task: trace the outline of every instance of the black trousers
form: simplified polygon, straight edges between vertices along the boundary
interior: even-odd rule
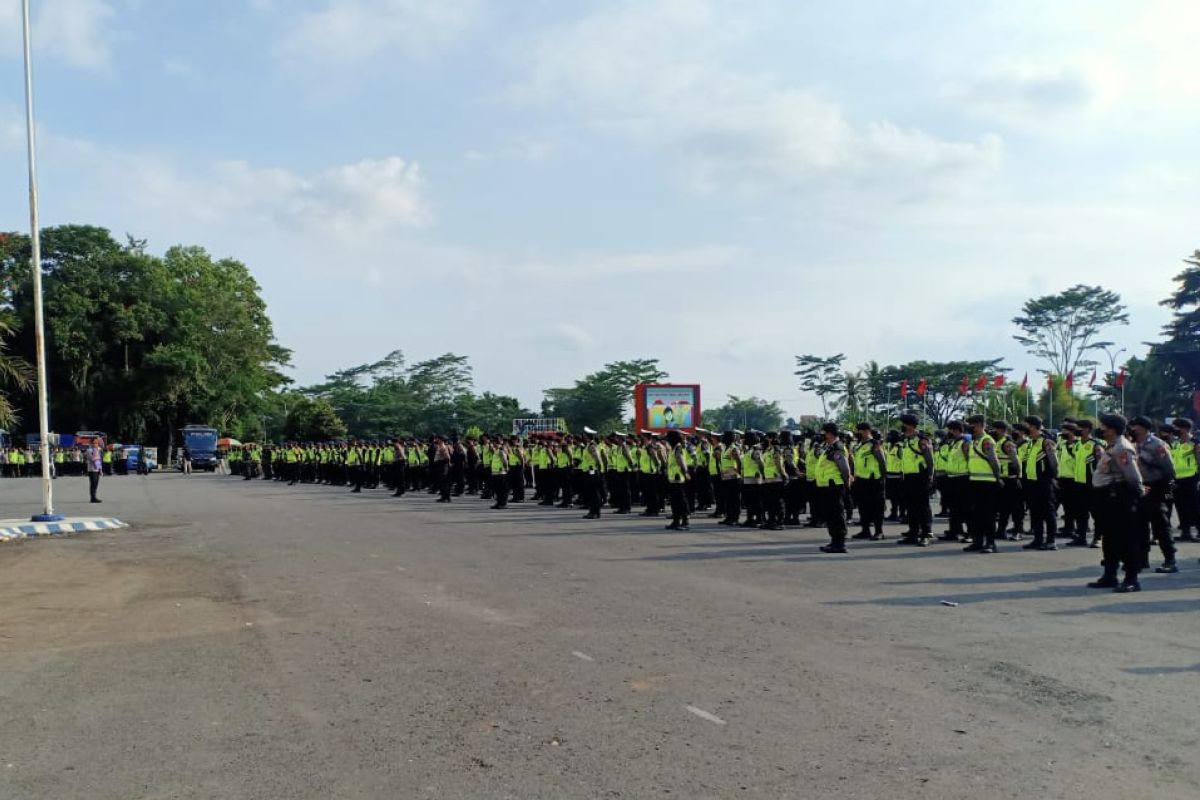
[[[742,498],[746,513],[744,524],[758,524],[762,522],[763,503],[762,484],[750,483],[744,483],[742,487]]]
[[[725,515],[725,521],[731,524],[738,521],[741,511],[741,504],[742,490],[740,478],[730,478],[722,481],[723,504]]]
[[[513,466],[509,468],[508,476],[512,502],[519,503],[524,502],[526,486],[524,468],[521,466]]]
[[[662,498],[659,491],[659,476],[654,473],[641,473],[642,498],[647,515],[654,515],[662,512]]]
[[[903,492],[907,516],[908,530],[906,536],[915,537],[919,535],[930,535],[932,528],[932,514],[929,496],[929,476],[924,473],[917,473],[903,475]]]
[[[582,482],[581,486],[582,492],[581,497],[588,510],[589,514],[599,516],[601,512],[602,496],[602,476],[598,473],[583,473],[581,478]]]
[[[1000,487],[996,481],[968,480],[965,494],[969,505],[969,530],[973,544],[991,547],[995,545],[997,515],[996,514],[997,499]]]
[[[696,503],[697,510],[707,510],[712,506],[714,501],[713,482],[708,468],[699,468],[696,472],[693,483],[695,487]]]
[[[1176,547],[1170,534],[1168,506],[1169,492],[1167,481],[1156,481],[1147,484],[1148,492],[1141,499],[1139,506],[1138,522],[1142,529],[1140,536],[1145,543],[1145,559],[1144,566],[1148,566],[1149,553],[1151,538],[1157,543],[1165,562],[1174,563],[1176,556]]]
[[[1085,538],[1089,532],[1091,504],[1090,497],[1093,487],[1088,483],[1080,483],[1076,482],[1073,486],[1074,499],[1071,514],[1075,536],[1079,538]]]
[[[492,491],[495,501],[495,506],[499,508],[504,508],[508,506],[509,486],[509,475],[504,472],[500,473],[493,473],[490,480]]]
[[[846,516],[843,512],[844,503],[845,487],[840,485],[833,485],[825,487],[817,486],[816,491],[816,505],[824,518],[830,538],[830,544],[835,547],[844,547],[847,534]]]
[[[89,483],[90,500],[98,500],[97,494],[100,481],[101,473],[97,471],[89,471],[88,473]]]
[[[969,479],[965,476],[944,476],[942,484],[945,497],[945,505],[949,514],[949,528],[948,533],[961,538],[968,533],[970,525],[971,498],[969,494]]]
[[[1038,481],[1027,481],[1023,482],[1023,494],[1029,514],[1030,530],[1036,542],[1054,543],[1057,533],[1054,500],[1054,492],[1051,484],[1048,480]]]
[[[763,509],[763,523],[772,528],[783,528],[783,500],[784,484],[780,482],[769,482],[761,485],[761,493]]]
[[[789,480],[783,491],[784,513],[784,524],[800,525],[799,517],[804,504],[804,487],[805,481],[803,477],[796,476]]]
[[[1061,532],[1065,535],[1075,535],[1075,523],[1078,512],[1078,495],[1076,482],[1072,479],[1059,478],[1056,482],[1057,486],[1057,497],[1062,513],[1062,521]]]
[[[1176,478],[1174,494],[1176,511],[1178,515],[1181,532],[1196,531],[1200,518],[1200,508],[1198,508],[1197,493],[1198,476],[1193,475],[1185,478]]]
[[[617,510],[624,513],[630,512],[631,508],[630,473],[626,472],[610,472],[609,477],[610,490],[609,494],[611,505]]]
[[[1001,487],[998,502],[998,514],[997,530],[1000,535],[1007,531],[1010,521],[1014,529],[1020,531],[1024,530],[1025,508],[1019,479],[1010,477],[1002,479]]]
[[[669,482],[668,487],[668,493],[672,514],[672,526],[685,526],[689,525],[688,516],[687,483]]]
[[[876,534],[881,534],[885,508],[885,489],[883,480],[879,478],[857,478],[852,485],[852,490],[859,513],[859,519],[862,532],[867,533],[873,527]]]
[[[1143,567],[1146,556],[1146,543],[1143,534],[1144,529],[1137,521],[1137,507],[1138,499],[1133,489],[1124,484],[1115,486],[1095,487],[1092,496],[1095,512],[1095,523],[1097,535],[1102,539],[1103,564],[1106,577],[1115,577],[1119,568],[1123,566],[1127,577],[1135,579]]]

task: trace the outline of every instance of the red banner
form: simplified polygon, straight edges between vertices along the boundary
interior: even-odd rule
[[[924,397],[928,389],[928,382],[926,378],[922,378],[919,382],[916,388],[916,394],[921,397]]]

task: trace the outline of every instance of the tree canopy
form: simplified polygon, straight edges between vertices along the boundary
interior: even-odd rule
[[[588,425],[604,433],[624,426],[624,421],[632,402],[634,387],[641,383],[652,383],[664,380],[669,375],[659,367],[658,359],[643,359],[607,363],[602,369],[577,381],[570,388],[553,388],[545,390],[542,410],[543,416],[564,418],[570,430],[577,431]]]
[[[513,419],[534,416],[534,412],[523,408],[517,399],[488,392],[474,394],[472,370],[466,357],[448,353],[407,366],[402,350],[394,350],[379,361],[341,370],[326,377],[325,382],[300,389],[301,396],[326,403],[345,425],[344,434],[361,438],[382,438],[390,436],[458,432],[473,428],[492,433],[508,433]]]
[[[160,257],[147,254],[143,243],[131,238],[122,245],[103,227],[72,225],[43,230],[43,283],[48,361],[52,364],[49,389],[52,430],[98,429],[119,439],[168,443],[173,429],[190,422],[209,423],[242,439],[260,433],[264,394],[285,383],[281,369],[289,362],[290,352],[278,345],[258,285],[244,264],[232,259],[215,259],[200,247],[173,247]],[[19,329],[13,343],[15,353],[31,363],[34,358],[29,237],[8,233],[0,250],[0,316]],[[32,395],[23,402],[22,417],[37,419]]]
[[[776,401],[769,401],[752,396],[744,398],[730,394],[726,403],[720,406],[703,410],[702,415],[704,427],[715,430],[725,430],[732,429],[770,431],[780,430],[784,425],[785,417],[783,410]]]
[[[1022,313],[1011,320],[1021,331],[1013,337],[1031,354],[1047,364],[1049,374],[1066,375],[1082,368],[1097,364],[1086,356],[1112,343],[1097,340],[1100,334],[1107,327],[1128,324],[1128,315],[1119,295],[1101,287],[1080,284],[1058,293],[1027,300],[1022,308]]]

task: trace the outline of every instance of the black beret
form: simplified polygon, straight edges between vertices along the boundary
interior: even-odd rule
[[[947,430],[956,430],[961,432],[963,429],[963,423],[958,420],[953,420],[947,423]]]
[[[1035,415],[1025,417],[1024,421],[1028,426],[1041,429],[1044,426],[1041,418]]]
[[[900,421],[902,424],[915,427],[919,424],[919,419],[916,415],[909,413],[900,416]]]
[[[859,422],[856,426],[856,430],[872,430],[872,425],[868,422]]]
[[[1176,418],[1172,424],[1175,428],[1180,429],[1191,430],[1193,426],[1192,421],[1186,418]]]
[[[987,422],[983,414],[975,414],[966,418],[966,423],[970,425],[983,425]]]
[[[821,432],[826,433],[839,434],[839,429],[837,424],[832,422],[827,422],[821,426]]]
[[[1119,434],[1124,433],[1128,424],[1124,416],[1117,414],[1104,414],[1099,417],[1100,424],[1114,430]]]
[[[1142,427],[1148,430],[1153,430],[1154,428],[1153,423],[1148,418],[1143,415],[1138,415],[1128,421],[1128,427],[1137,426]]]

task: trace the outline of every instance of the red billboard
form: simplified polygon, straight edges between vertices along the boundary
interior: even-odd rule
[[[700,384],[638,384],[634,391],[635,424],[638,431],[647,430],[661,433],[674,429],[692,433],[701,423]]]

